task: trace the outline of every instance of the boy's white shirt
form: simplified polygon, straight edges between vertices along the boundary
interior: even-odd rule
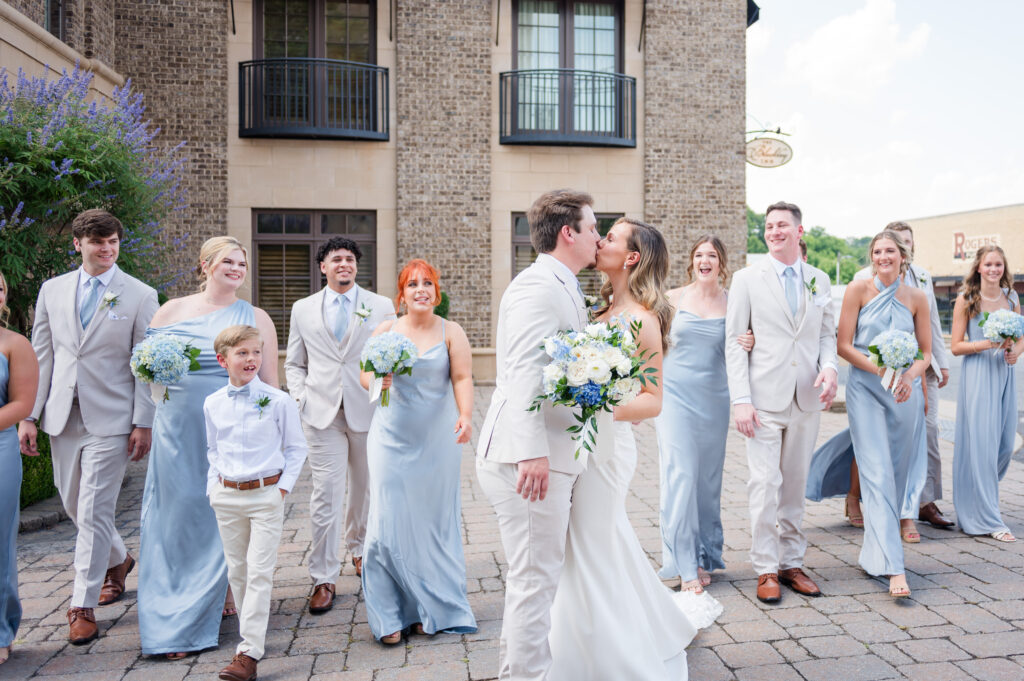
[[[256,376],[245,386],[232,386],[230,383],[205,398],[204,409],[210,468],[208,473],[207,496],[219,482],[218,477],[239,482],[271,476],[281,471],[281,477],[277,484],[279,489],[290,492],[300,473],[307,454],[307,445],[301,426],[301,421],[296,403],[287,393],[267,385]],[[248,394],[231,395],[232,390],[248,388]],[[258,407],[258,401],[263,397],[270,399],[265,407]]]

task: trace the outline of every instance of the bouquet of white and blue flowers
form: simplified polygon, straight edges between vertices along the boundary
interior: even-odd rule
[[[996,311],[983,313],[979,326],[983,331],[985,338],[992,342],[1000,344],[1007,340],[1014,342],[1024,336],[1024,317],[1008,309],[1001,309]]]
[[[144,383],[166,386],[176,384],[187,372],[200,370],[198,359],[201,350],[194,347],[180,337],[168,334],[160,334],[145,338],[133,348],[130,364],[131,373]],[[164,387],[163,401],[167,401],[169,397],[168,390]]]
[[[418,357],[417,349],[414,343],[405,336],[396,332],[391,331],[369,338],[361,352],[360,370],[374,373],[375,378],[370,395],[371,402],[380,397],[380,403],[383,408],[389,406],[389,389],[382,387],[382,379],[389,374],[400,375],[412,373],[412,369]]]
[[[543,368],[543,393],[535,397],[529,411],[539,410],[545,401],[579,409],[574,415],[579,424],[567,428],[577,443],[575,457],[579,458],[581,450],[592,453],[596,444],[597,414],[602,411],[611,412],[614,406],[632,401],[648,381],[657,384],[656,368],[644,366],[655,353],[637,352],[637,340],[642,323],[635,320],[628,324],[617,318],[608,323],[592,323],[581,332],[562,332],[544,339],[543,348],[552,361]]]
[[[874,338],[868,347],[870,359],[880,368],[886,368],[880,381],[885,389],[895,392],[900,375],[905,369],[910,367],[915,360],[923,359],[923,353],[920,349],[914,335],[905,331],[893,329],[881,333]]]

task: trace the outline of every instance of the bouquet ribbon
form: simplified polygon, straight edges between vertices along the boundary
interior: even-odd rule
[[[887,367],[883,373],[880,382],[885,389],[894,395],[899,383],[899,379],[905,369],[893,369]]]

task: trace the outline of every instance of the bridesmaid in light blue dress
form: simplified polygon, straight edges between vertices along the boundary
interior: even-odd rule
[[[200,350],[198,371],[190,372],[178,383],[167,387],[168,400],[158,400],[141,513],[141,549],[138,597],[140,635],[144,654],[162,654],[176,660],[186,653],[217,647],[222,611],[234,605],[225,601],[228,589],[226,565],[215,515],[206,496],[208,458],[202,406],[206,397],[226,384],[227,372],[217,364],[213,341],[219,331],[236,324],[256,325],[262,333],[265,357],[276,358],[276,333],[267,314],[235,296],[246,274],[247,256],[240,243],[231,237],[214,237],[203,244],[199,258],[206,285],[200,293],[166,302],[154,316],[148,334],[175,334]],[[265,360],[259,376],[269,384],[277,386],[277,362]]]
[[[1015,343],[996,344],[986,339],[980,324],[983,313],[1006,309],[1019,313],[1020,306],[1002,249],[997,246],[986,246],[979,249],[954,306],[952,336],[952,350],[955,355],[964,355],[958,396],[953,465],[953,491],[957,520],[965,533],[973,535],[989,535],[1000,541],[1011,542],[1016,540],[1003,521],[999,508],[999,481],[1003,478],[1011,459],[1018,416],[1016,390],[1015,365],[1024,345],[1024,338]]]
[[[709,572],[725,567],[722,557],[723,537],[720,502],[726,441],[730,417],[730,404],[724,352],[727,296],[724,284],[728,277],[726,248],[716,236],[703,235],[691,247],[687,275],[691,284],[665,294],[677,309],[670,331],[671,346],[663,363],[663,406],[656,422],[660,458],[662,565],[659,575],[662,579],[681,577],[681,590],[699,593],[711,580]],[[752,347],[752,333],[739,338],[746,350]]]
[[[18,591],[16,543],[19,523],[19,504],[22,470],[16,426],[19,421],[30,415],[35,399],[39,372],[36,357],[27,338],[5,327],[7,312],[7,281],[0,273],[0,665],[7,660],[20,624],[22,612]]]
[[[438,272],[423,260],[412,260],[403,270],[399,279],[399,299],[408,307],[408,314],[395,321],[387,321],[375,330],[374,336],[389,331],[406,335],[420,351],[411,375],[393,377],[389,407],[376,408],[367,438],[370,504],[363,558],[362,584],[368,620],[373,636],[388,646],[400,642],[403,629],[419,634],[476,632],[476,621],[468,603],[461,529],[460,470],[463,444],[470,439],[472,411],[471,350],[462,328],[433,314],[433,306],[439,301]],[[373,374],[363,373],[363,382],[368,388]]]
[[[808,497],[814,499],[846,493],[849,488],[850,465],[855,451],[860,476],[865,528],[859,563],[869,574],[890,576],[890,595],[897,598],[910,596],[906,581],[900,525],[908,486],[923,485],[926,440],[923,393],[920,380],[930,361],[931,343],[929,309],[924,292],[899,284],[909,260],[905,246],[895,233],[887,230],[875,236],[868,249],[876,275],[873,280],[852,281],[845,294],[838,331],[838,354],[851,364],[846,393],[850,432],[838,435],[813,454],[808,481]],[[868,347],[878,334],[895,328],[915,335],[923,356],[902,373],[893,394],[881,384],[880,371],[868,357]]]

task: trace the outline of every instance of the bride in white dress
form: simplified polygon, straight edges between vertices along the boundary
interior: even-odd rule
[[[657,416],[661,408],[660,379],[657,386],[650,383],[633,402],[614,408],[614,424],[608,418],[599,424],[598,445],[574,489],[565,560],[553,606],[550,640],[553,662],[549,678],[553,681],[623,681],[685,681],[687,677],[686,648],[700,628],[708,627],[723,609],[708,593],[674,592],[663,585],[648,560],[626,515],[625,500],[638,458],[630,423]],[[623,217],[611,228],[598,253],[597,268],[608,277],[601,291],[606,303],[598,312],[599,322],[622,316],[642,321],[639,347],[657,352],[649,364],[660,371],[672,310],[664,296],[669,257],[663,236],[654,227]]]

